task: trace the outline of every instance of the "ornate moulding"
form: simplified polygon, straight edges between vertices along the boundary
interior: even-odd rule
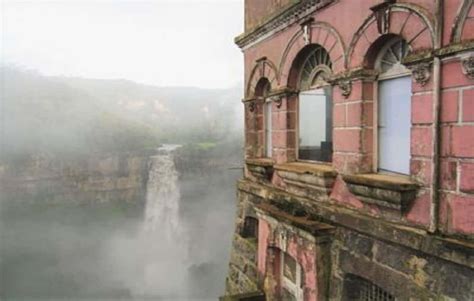
[[[306,1],[300,1],[291,6],[277,15],[269,19],[261,25],[242,34],[235,38],[235,43],[241,48],[249,47],[254,44],[275,32],[276,32],[285,28],[289,25],[300,21],[306,18],[314,12],[336,1],[334,0],[308,0]]]
[[[278,89],[270,91],[268,98],[272,101],[276,103],[277,108],[281,108],[283,101],[284,98],[287,98],[293,95],[297,95],[298,91],[286,87],[284,88]]]
[[[464,58],[461,61],[463,73],[469,78],[472,79],[474,79],[474,55],[471,55],[471,56]]]
[[[350,95],[352,91],[352,81],[348,79],[344,80],[342,80],[338,82],[338,85],[342,92],[341,94],[346,98],[348,98]]]
[[[376,80],[378,73],[376,70],[370,69],[360,68],[349,70],[342,73],[336,74],[331,76],[328,81],[330,84],[339,86],[342,92],[341,94],[346,98],[348,98],[352,92],[352,82],[359,80],[368,81],[372,81]]]
[[[252,113],[255,112],[256,106],[256,98],[246,98],[248,99],[243,99],[242,102],[248,109],[248,111]]]
[[[422,86],[426,85],[426,83],[430,80],[432,71],[432,63],[430,62],[421,62],[416,64],[410,65],[408,67],[412,72],[413,77],[416,82]]]

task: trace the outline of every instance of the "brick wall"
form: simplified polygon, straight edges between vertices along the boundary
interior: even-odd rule
[[[398,35],[407,41],[411,50],[412,63],[415,67],[417,56],[421,62],[431,59],[436,39],[434,1],[398,1],[392,8],[386,34],[381,34],[377,28],[377,23],[371,12],[370,7],[382,1],[366,0],[356,3],[352,1],[341,1],[313,13],[314,20],[309,31],[311,43],[323,46],[328,52],[332,61],[334,78],[333,91],[333,166],[340,174],[353,174],[376,172],[376,133],[374,128],[377,82],[372,70],[376,55],[387,35]],[[443,48],[455,44],[460,51],[444,56],[441,68],[442,86],[440,120],[441,160],[436,159],[434,151],[435,127],[433,65],[429,65],[430,76],[422,84],[414,78],[412,85],[411,118],[410,177],[422,186],[408,211],[397,218],[390,214],[383,214],[370,206],[366,209],[371,214],[423,228],[429,228],[436,210],[433,204],[439,202],[441,230],[462,235],[474,233],[474,222],[461,217],[472,209],[472,161],[471,128],[473,124],[469,90],[473,81],[463,74],[459,60],[449,61],[460,53],[464,56],[469,56],[469,47],[463,49],[462,40],[469,38],[472,10],[469,6],[465,18],[457,16],[452,12],[464,9],[465,2],[453,1],[444,4],[445,27],[458,28],[458,40],[444,40]],[[272,91],[297,90],[298,56],[306,46],[299,23],[288,26],[284,31],[277,31],[272,36],[245,50],[247,91],[251,91],[261,76],[272,79]],[[281,104],[273,107],[273,158],[276,163],[293,162],[297,157],[297,107],[298,95],[286,93],[280,96]],[[264,156],[264,139],[263,116],[261,108],[257,104],[257,110],[247,119],[254,122],[247,122],[247,153],[249,158]],[[439,198],[431,191],[434,184],[433,175],[439,161],[440,172],[439,179],[441,187]],[[263,72],[255,72],[257,65],[261,63],[261,57],[273,68],[266,68]],[[338,80],[350,81],[350,90],[348,95]],[[347,200],[339,199],[343,192],[333,194],[336,201],[347,204]],[[345,22],[343,16],[350,12],[350,22]],[[343,189],[346,184],[342,183],[336,189]],[[249,9],[256,9],[257,4],[253,4]],[[275,177],[274,184],[282,183]],[[460,207],[468,208],[463,213]]]
[[[441,189],[440,220],[443,231],[450,233],[460,232],[465,233],[474,233],[474,224],[472,220],[474,213],[474,116],[474,79],[469,79],[462,71],[460,58],[448,58],[443,63],[441,105],[442,109],[441,120]]]
[[[276,18],[257,31],[249,30],[236,41],[245,53],[246,108],[253,102],[256,108],[253,112],[246,110],[246,137],[247,161],[245,178],[238,184],[240,206],[248,208],[247,213],[240,210],[236,229],[247,214],[257,214],[261,223],[256,257],[258,272],[244,273],[246,263],[231,262],[228,280],[231,288],[246,286],[245,276],[252,275],[256,289],[264,291],[269,299],[278,299],[278,269],[268,265],[278,250],[287,251],[302,266],[305,256],[317,263],[305,270],[305,277],[317,284],[305,291],[304,300],[343,300],[347,276],[356,275],[402,299],[446,299],[467,300],[474,296],[473,272],[474,214],[474,12],[473,1],[398,0],[394,1],[370,0],[338,0],[318,9],[309,2],[295,14],[280,21]],[[396,36],[405,40],[411,51],[401,62],[411,71],[410,160],[409,176],[378,173],[378,71],[375,62],[383,46]],[[299,80],[306,52],[316,45],[324,48],[330,57],[332,73],[327,82],[332,87],[333,157],[331,163],[297,161]],[[271,81],[273,160],[264,159],[264,134],[263,112],[254,94],[256,84],[262,77]],[[330,249],[320,248],[317,242],[322,232],[307,226],[316,221],[326,223],[337,230],[328,236]],[[268,1],[247,1],[247,27],[260,17],[264,20],[263,5],[269,5]],[[282,229],[291,229],[291,242],[281,244]],[[327,280],[327,294],[320,295],[320,284]],[[246,275],[236,279],[237,270]],[[279,10],[281,1],[272,8]],[[372,12],[379,9],[380,15]]]

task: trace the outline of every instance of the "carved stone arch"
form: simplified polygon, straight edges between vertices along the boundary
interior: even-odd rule
[[[366,63],[366,55],[375,41],[380,40],[379,38],[385,35],[394,35],[402,37],[409,44],[410,48],[413,52],[432,49],[435,44],[435,39],[433,19],[426,10],[416,5],[410,4],[396,3],[389,6],[387,17],[383,19],[386,24],[381,28],[385,28],[385,32],[380,32],[380,27],[374,14],[371,14],[363,23],[356,32],[346,52],[346,68],[351,69],[357,67],[363,67]]]
[[[323,22],[316,22],[310,25],[310,35],[308,40],[312,44],[317,44],[324,48],[329,54],[332,64],[333,72],[336,73],[343,70],[345,58],[345,47],[342,38],[336,30],[328,24]],[[298,30],[290,40],[283,53],[279,68],[279,75],[282,81],[283,82],[287,83],[290,72],[294,61],[301,50],[307,46],[304,36],[303,30]]]
[[[464,0],[458,9],[457,16],[454,22],[450,38],[450,42],[454,43],[458,43],[464,40],[474,39],[474,0]]]
[[[255,96],[255,89],[260,79],[264,78],[268,79],[271,87],[275,87],[278,85],[279,81],[278,75],[276,67],[273,62],[272,62],[266,58],[258,59],[253,69],[251,73],[250,78],[247,85],[246,94],[246,98],[251,98]]]

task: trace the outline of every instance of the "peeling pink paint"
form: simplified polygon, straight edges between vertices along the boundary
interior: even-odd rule
[[[315,252],[307,249],[305,249],[300,260],[303,268],[304,274],[305,299],[305,300],[310,301],[317,300],[317,272],[316,265]]]
[[[276,186],[277,187],[285,188],[286,186],[286,185],[282,179],[278,174],[277,172],[274,172],[272,178],[272,184]]]
[[[285,252],[295,259],[301,267],[303,272],[304,287],[303,288],[305,301],[317,301],[317,276],[315,247],[313,243],[308,243],[303,237],[293,234],[286,239],[286,245],[282,245],[284,241],[280,241],[282,235],[276,235],[272,238],[269,234],[277,229],[271,229],[271,226],[264,220],[260,219],[259,224],[258,262],[258,271],[264,278],[266,271],[267,260],[269,260],[268,253],[269,246],[280,246],[287,251]],[[279,260],[275,260],[273,272],[276,274],[272,277],[275,279],[280,279],[280,273]],[[283,254],[285,250],[280,250],[279,253]]]
[[[268,245],[268,239],[270,231],[270,227],[266,221],[262,219],[259,219],[258,232],[258,260],[257,264],[258,270],[261,276],[265,275],[266,269],[266,260]]]
[[[359,209],[364,207],[363,203],[358,199],[348,190],[347,186],[340,176],[338,176],[335,183],[334,187],[330,196],[330,198],[342,203],[346,204]]]
[[[424,194],[415,200],[414,201],[412,206],[406,216],[407,220],[411,221],[411,222],[423,225],[429,225],[430,219],[430,215],[431,199],[429,191],[428,193]]]

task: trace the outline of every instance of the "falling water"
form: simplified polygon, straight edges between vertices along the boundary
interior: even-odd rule
[[[187,249],[188,239],[180,221],[179,210],[180,194],[178,180],[178,174],[174,162],[173,153],[180,145],[164,145],[158,149],[158,154],[152,157],[148,179],[143,237],[146,250],[145,254],[144,271],[145,275],[142,294],[164,297],[174,296],[178,292],[182,291],[186,286],[187,262]]]
[[[151,163],[147,188],[145,215],[145,224],[144,222],[145,231],[154,232],[159,232],[165,235],[165,240],[170,241],[178,235],[182,234],[182,229],[180,229],[179,216],[179,208],[180,194],[178,182],[178,173],[175,167],[173,156],[173,151],[180,145],[165,145],[158,149],[158,154],[151,158]]]

